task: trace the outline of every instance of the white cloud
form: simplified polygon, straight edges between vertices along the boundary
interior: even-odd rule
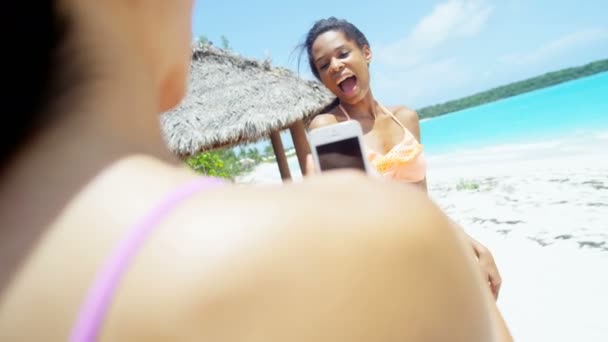
[[[410,68],[426,60],[433,49],[450,40],[456,38],[475,36],[483,30],[493,10],[486,0],[449,0],[436,6],[431,13],[421,19],[410,33],[401,40],[387,46],[376,48],[376,54],[379,61],[389,64],[394,67]]]
[[[407,70],[398,70],[398,71],[383,69],[375,73],[373,81],[374,83],[373,87],[381,96],[383,100],[395,104],[405,104],[416,107],[444,100],[446,95],[458,91],[461,85],[470,83],[476,79],[477,75],[469,68],[460,65],[456,59],[446,59],[422,64],[415,68]]]
[[[435,6],[431,12],[422,18],[411,31],[402,39],[389,45],[374,48],[378,71],[374,77],[374,87],[379,95],[390,102],[403,103],[414,106],[438,101],[451,92],[458,91],[462,86],[472,83],[476,76],[474,72],[454,58],[437,58],[438,51],[441,46],[455,40],[475,36],[483,31],[493,10],[492,6],[485,0],[447,0]]]
[[[513,53],[502,57],[501,62],[512,65],[529,65],[539,63],[561,55],[573,50],[585,47],[592,44],[604,41],[608,41],[608,27],[602,27],[598,28],[590,28],[584,29],[565,35],[547,43],[534,50],[525,52]]]
[[[453,37],[472,36],[480,32],[483,28],[492,10],[490,6],[483,1],[477,0],[451,0],[447,2],[437,5],[431,14],[423,18],[417,25],[411,34],[408,38],[412,43],[421,46],[434,47]]]

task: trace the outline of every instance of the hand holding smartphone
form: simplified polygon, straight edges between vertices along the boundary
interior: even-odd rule
[[[314,129],[308,133],[309,142],[316,171],[321,172],[329,170],[347,168],[360,170],[371,175],[371,171],[365,153],[365,147],[362,139],[363,133],[360,125],[355,119],[342,122]]]

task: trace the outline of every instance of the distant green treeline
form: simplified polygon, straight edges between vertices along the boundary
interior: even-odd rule
[[[564,69],[521,81],[502,86],[470,96],[440,104],[427,107],[418,110],[420,118],[428,118],[477,106],[487,103],[518,95],[535,90],[547,87],[568,81],[588,76],[602,72],[608,71],[608,59],[605,59],[587,64],[583,66]]]

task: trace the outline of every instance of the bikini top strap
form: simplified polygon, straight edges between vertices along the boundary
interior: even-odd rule
[[[412,134],[397,118],[394,114],[383,105],[378,102],[377,103],[381,110],[391,117],[404,131],[406,135],[407,136]],[[340,103],[338,106],[342,112],[348,120],[352,120],[348,113]]]
[[[351,119],[349,115],[342,105],[340,103],[338,106],[342,112],[348,120],[352,120]]]
[[[197,193],[214,188],[224,183],[218,179],[205,177],[200,177],[185,184],[171,192],[144,216],[130,228],[108,257],[93,282],[80,309],[79,314],[71,331],[70,342],[93,342],[97,340],[108,310],[111,304],[114,293],[131,262],[136,256],[141,247],[164,219],[180,204]]]
[[[411,134],[411,133],[397,118],[393,113],[384,106],[382,104],[378,103],[380,107],[386,114],[390,115],[395,122],[401,127],[402,127],[406,134]]]

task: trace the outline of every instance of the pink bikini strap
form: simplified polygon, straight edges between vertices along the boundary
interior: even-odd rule
[[[350,116],[349,115],[342,105],[340,104],[338,105],[340,109],[347,119],[347,120],[351,120]]]
[[[213,188],[224,183],[216,178],[201,177],[183,185],[172,192],[128,230],[126,234],[109,256],[100,270],[88,292],[72,330],[69,340],[71,342],[92,342],[97,340],[105,318],[111,304],[114,293],[131,262],[136,256],[141,247],[163,220],[181,203],[192,196],[202,191]]]
[[[387,114],[391,116],[394,121],[401,127],[402,127],[406,134],[411,134],[411,133],[397,118],[392,112],[385,107],[383,105],[379,104],[380,108]]]

